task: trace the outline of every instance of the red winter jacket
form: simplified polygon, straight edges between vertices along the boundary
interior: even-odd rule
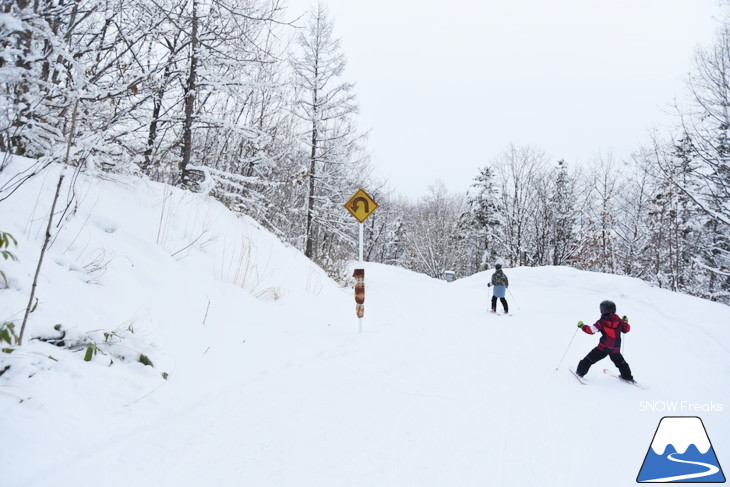
[[[621,333],[628,333],[630,330],[630,325],[622,320],[619,316],[613,313],[602,314],[600,319],[593,325],[584,325],[580,328],[587,334],[593,334],[599,330],[602,336],[597,349],[611,353],[619,353],[621,345]]]

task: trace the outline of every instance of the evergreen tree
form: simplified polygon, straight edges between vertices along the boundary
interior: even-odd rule
[[[651,258],[651,279],[660,286],[676,291],[692,291],[699,283],[694,280],[693,257],[697,251],[698,232],[702,225],[701,221],[706,220],[691,200],[673,181],[681,181],[682,185],[687,185],[691,176],[692,161],[695,156],[690,139],[684,137],[676,144],[673,152],[669,154],[663,165],[665,172],[661,173],[651,200],[648,215],[648,229],[650,238],[644,252],[644,258]]]
[[[569,265],[578,247],[575,234],[576,214],[576,193],[575,182],[570,176],[567,163],[563,160],[559,160],[556,179],[554,185],[554,191],[550,200],[553,213],[553,222],[554,228],[552,236],[552,265]]]
[[[470,190],[467,194],[467,211],[461,216],[458,233],[463,236],[467,246],[466,254],[467,258],[465,273],[469,274],[485,270],[494,262],[503,250],[503,216],[500,210],[500,196],[493,168],[488,165],[479,170],[479,174],[474,179]]]

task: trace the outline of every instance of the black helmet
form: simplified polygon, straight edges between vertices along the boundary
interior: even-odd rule
[[[615,313],[616,311],[616,306],[614,302],[609,300],[605,300],[600,303],[600,312],[603,314],[611,313]]]
[[[495,265],[495,269],[498,270],[502,268],[502,264],[499,264],[499,263]]]

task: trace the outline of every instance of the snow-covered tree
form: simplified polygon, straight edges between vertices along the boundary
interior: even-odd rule
[[[504,229],[503,214],[501,210],[499,189],[494,169],[490,166],[485,166],[480,169],[478,174],[474,179],[466,197],[466,210],[460,217],[457,233],[462,241],[461,245],[465,246],[464,253],[465,261],[461,265],[465,274],[470,274],[490,268],[504,250],[504,240],[503,233]]]
[[[410,209],[411,215],[408,221],[406,234],[409,263],[409,268],[436,278],[442,278],[444,271],[456,269],[460,262],[461,255],[457,252],[458,246],[458,227],[459,217],[464,211],[464,198],[457,195],[450,195],[442,181],[438,181],[429,188],[429,194]]]
[[[616,228],[618,214],[623,193],[624,182],[616,162],[611,154],[597,158],[589,176],[586,196],[586,220],[583,224],[583,235],[584,243],[577,257],[581,268],[610,273],[616,273],[618,269],[615,252],[617,239]]]
[[[364,178],[360,166],[366,158],[362,149],[363,136],[357,132],[354,117],[358,110],[352,84],[343,80],[346,61],[338,38],[334,37],[334,26],[324,5],[319,2],[309,13],[306,26],[297,39],[299,50],[290,60],[294,73],[295,105],[294,112],[301,122],[302,130],[302,143],[307,149],[307,160],[303,171],[306,181],[303,247],[306,256],[318,260],[335,250],[339,241],[346,237],[346,222],[341,206],[349,197],[346,192],[354,187],[346,182]]]
[[[688,81],[690,100],[688,106],[680,109],[682,123],[683,143],[686,149],[688,160],[680,178],[675,175],[673,159],[669,159],[669,164],[661,164],[667,178],[709,217],[703,236],[703,251],[696,255],[695,262],[713,274],[710,280],[708,294],[715,299],[728,300],[730,295],[730,25],[725,24],[719,32],[714,45],[698,50]]]
[[[654,151],[654,156],[663,159],[659,162],[665,171],[656,171],[652,191],[645,206],[646,223],[645,230],[647,241],[641,253],[635,257],[637,262],[646,262],[648,272],[643,277],[661,286],[677,291],[691,291],[700,285],[696,277],[700,270],[693,263],[694,254],[698,251],[698,232],[706,219],[689,197],[674,184],[674,180],[687,184],[690,176],[693,154],[689,140],[685,138],[678,142],[673,151]]]
[[[576,230],[576,212],[578,208],[576,200],[577,196],[576,179],[569,173],[567,161],[559,160],[552,194],[550,201],[553,215],[552,219],[553,227],[551,246],[552,250],[552,265],[569,265],[578,249]]]
[[[119,31],[125,15],[120,2],[90,2],[16,1],[4,3],[0,39],[0,150],[21,155],[51,158],[66,145],[73,111],[78,114],[75,138],[83,142],[86,158],[93,150],[105,151],[111,140],[107,132],[112,124],[124,118],[125,112],[119,108],[119,101],[135,90],[141,77],[124,73],[123,69],[137,40],[147,34],[139,30],[130,29],[123,34]]]
[[[510,266],[530,265],[532,261],[531,252],[531,242],[534,238],[534,214],[537,195],[537,181],[544,174],[543,169],[547,162],[547,156],[541,149],[534,147],[510,145],[507,149],[493,164],[497,170],[500,184],[500,192],[502,199],[500,206],[504,212],[504,232],[506,252],[505,258]]]
[[[365,242],[364,257],[366,261],[382,263],[395,266],[406,267],[406,223],[409,205],[408,201],[402,198],[396,198],[391,195],[383,188],[376,188],[375,192],[368,193],[379,203],[379,208],[365,222]]]
[[[271,42],[273,28],[279,25],[282,8],[277,1],[190,0],[179,14],[179,20],[190,29],[184,29],[185,58],[182,63],[182,92],[178,94],[180,133],[179,181],[184,186],[196,186],[208,167],[217,176],[235,175],[225,181],[227,185],[246,184],[245,173],[251,174],[257,165],[270,163],[272,155],[261,149],[270,144],[271,135],[267,130],[274,119],[268,120],[266,116],[273,105],[267,102],[266,90],[275,90],[276,73],[267,68],[277,65],[276,51]],[[220,178],[212,178],[220,183]]]

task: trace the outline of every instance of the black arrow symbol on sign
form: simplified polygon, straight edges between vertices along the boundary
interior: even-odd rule
[[[359,208],[358,202],[362,201],[364,205],[364,209],[365,213],[369,213],[369,200],[364,197],[359,197],[355,199],[354,199],[351,206],[354,212],[358,212],[358,206]]]

